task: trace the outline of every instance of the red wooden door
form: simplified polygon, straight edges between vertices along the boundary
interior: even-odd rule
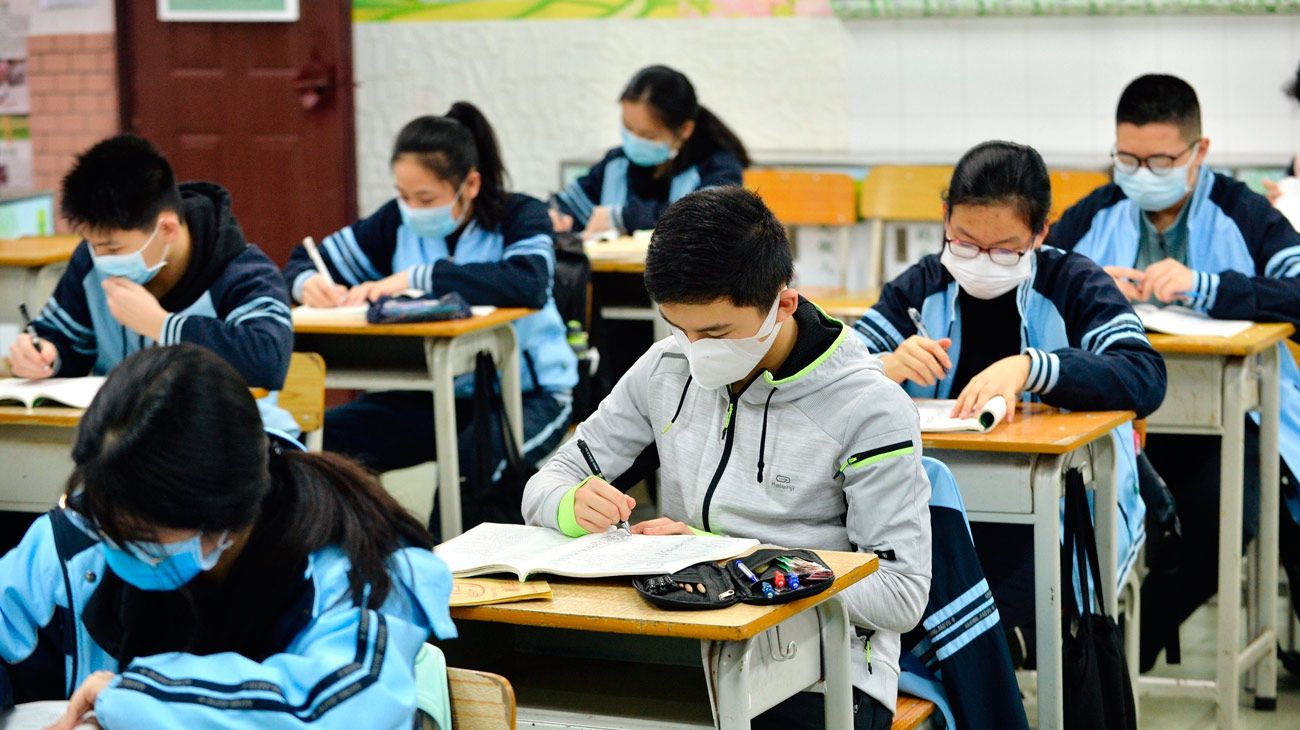
[[[281,265],[304,234],[319,237],[355,220],[356,206],[350,3],[336,0],[300,0],[300,20],[290,23],[255,23],[159,22],[156,0],[118,0],[125,127],[157,144],[174,166],[179,180],[208,180],[225,186],[232,193],[235,215],[248,237]]]

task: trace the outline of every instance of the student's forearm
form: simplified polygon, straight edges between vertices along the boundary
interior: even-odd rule
[[[1140,419],[1157,410],[1163,401],[1167,385],[1167,375],[1163,361],[1158,354],[1148,348],[1115,347],[1100,355],[1076,349],[1063,349],[1052,353],[1059,358],[1060,374],[1052,389],[1038,392],[1042,401],[1051,406],[1073,410],[1134,410]]]
[[[533,256],[508,257],[496,263],[455,264],[448,260],[441,260],[432,265],[417,267],[411,273],[412,286],[438,296],[455,291],[472,304],[511,307],[540,308],[546,304],[550,276],[545,261]]]
[[[1281,279],[1261,276],[1247,276],[1238,272],[1226,271],[1215,275],[1210,281],[1210,291],[1212,295],[1196,302],[1200,309],[1213,317],[1221,319],[1240,319],[1263,322],[1286,322],[1300,325],[1300,278]]]

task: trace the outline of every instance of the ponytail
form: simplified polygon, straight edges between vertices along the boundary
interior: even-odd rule
[[[506,188],[507,177],[494,130],[479,109],[468,102],[458,100],[444,116],[423,116],[411,121],[399,132],[390,162],[409,154],[437,177],[459,187],[472,170],[478,170],[482,181],[480,191],[473,204],[474,217],[485,230],[496,230],[503,221],[508,195]]]
[[[696,129],[686,146],[692,141],[699,140],[707,144],[700,157],[705,157],[717,150],[727,151],[734,155],[739,161],[742,167],[750,167],[751,160],[742,142],[737,135],[707,108],[701,105],[696,120]]]

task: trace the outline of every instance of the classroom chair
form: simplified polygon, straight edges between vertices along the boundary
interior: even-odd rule
[[[1065,210],[1084,198],[1094,190],[1110,182],[1110,176],[1104,172],[1085,170],[1050,170],[1049,174],[1052,193],[1052,208],[1049,214],[1049,224],[1058,220]]]
[[[880,165],[870,169],[862,183],[859,211],[862,219],[869,222],[871,240],[869,281],[878,286],[896,277],[926,254],[938,252],[942,239],[942,197],[948,186],[954,168],[946,166],[914,166]]]
[[[915,697],[900,694],[897,699],[895,715],[890,730],[926,730],[934,726],[932,718],[937,706],[932,702]]]
[[[415,672],[417,713],[422,730],[510,730],[515,727],[516,705],[512,687],[504,677],[491,673],[447,667],[443,653],[435,645],[425,643],[416,657]]]
[[[325,402],[325,362],[322,356],[316,353],[304,353],[296,352],[291,355],[290,364],[284,385],[279,395],[279,405],[291,414],[302,430],[305,443],[309,451],[317,452],[322,451]]]

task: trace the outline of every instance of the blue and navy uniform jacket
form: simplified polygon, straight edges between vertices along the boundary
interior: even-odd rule
[[[633,165],[620,148],[614,148],[582,177],[563,188],[554,198],[556,206],[574,219],[574,230],[584,230],[595,206],[609,206],[613,225],[622,233],[653,229],[665,209],[672,203],[700,188],[742,184],[743,168],[738,158],[729,151],[717,150],[697,161],[674,160],[671,177],[654,178],[655,168]]]
[[[334,545],[309,554],[273,592],[283,599],[269,606],[263,594],[228,596],[222,608],[233,613],[226,637],[232,644],[259,635],[268,648],[255,654],[216,644],[193,650],[165,646],[119,658],[131,632],[144,647],[188,616],[190,606],[179,592],[146,592],[128,587],[107,566],[97,535],[74,509],[57,508],[36,520],[20,544],[0,560],[0,708],[19,702],[70,697],[91,673],[102,670],[119,675],[99,695],[94,707],[100,724],[108,728],[411,728],[416,707],[414,658],[430,634],[444,640],[457,635],[448,610],[452,579],[446,565],[429,550],[405,547],[388,558],[391,589],[381,606],[368,608],[352,599],[349,584],[350,560]],[[139,614],[138,603],[171,599],[171,610]],[[250,548],[246,547],[226,579],[234,577]],[[157,627],[145,632],[122,628],[131,625]],[[259,617],[245,622],[238,618],[252,613]]]
[[[1194,272],[1193,289],[1187,293],[1187,306],[1215,318],[1290,323],[1300,328],[1300,234],[1266,199],[1238,181],[1203,166],[1188,204],[1188,267]],[[1136,261],[1142,212],[1115,184],[1100,187],[1064,213],[1049,235],[1048,243],[1087,256],[1102,266],[1133,266]],[[1293,473],[1300,471],[1300,370],[1284,343],[1278,343],[1281,376],[1280,454]],[[1283,495],[1293,519],[1300,523],[1300,495],[1292,485],[1283,487]]]
[[[250,387],[272,391],[257,402],[268,430],[295,438],[301,431],[292,417],[277,405],[278,391],[284,384],[293,347],[293,332],[286,288],[274,263],[257,247],[248,243],[232,214],[230,196],[222,187],[205,181],[181,184],[182,214],[191,237],[191,258],[181,279],[159,301],[168,313],[158,342],[121,325],[111,314],[103,288],[104,277],[96,271],[88,242],[78,245],[50,300],[33,323],[39,335],[56,345],[59,355],[57,377],[105,375],[128,356],[142,348],[186,342],[206,347],[221,356],[241,374]]]
[[[1141,419],[1158,408],[1167,389],[1164,362],[1148,341],[1141,322],[1107,273],[1087,258],[1045,246],[1036,251],[1031,277],[1016,288],[1015,296],[1020,318],[1021,351],[1031,359],[1024,400],[1070,410],[1134,410]],[[874,354],[890,353],[917,331],[906,310],[917,308],[930,335],[953,339],[948,354],[954,366],[944,379],[929,388],[907,381],[902,387],[916,398],[954,398],[951,386],[962,346],[958,285],[936,255],[930,254],[883,288],[878,303],[854,324],[854,330]],[[1116,455],[1115,474],[1119,510],[1117,575],[1121,582],[1134,563],[1145,538],[1145,507],[1139,494],[1132,424],[1125,424],[1111,433]]]
[[[543,390],[563,397],[577,384],[577,358],[567,340],[567,328],[557,309],[553,295],[555,257],[552,226],[546,205],[535,199],[518,193],[509,195],[502,224],[497,230],[485,230],[475,219],[447,239],[424,238],[415,234],[403,221],[396,199],[388,202],[370,216],[325,238],[319,251],[336,282],[350,287],[407,270],[412,288],[437,296],[456,291],[472,305],[530,308],[542,310],[513,323],[520,346],[523,392]],[[305,282],[317,273],[304,247],[296,248],[283,272],[296,301],[301,301]],[[472,375],[456,378],[457,397],[466,398],[472,394]]]

